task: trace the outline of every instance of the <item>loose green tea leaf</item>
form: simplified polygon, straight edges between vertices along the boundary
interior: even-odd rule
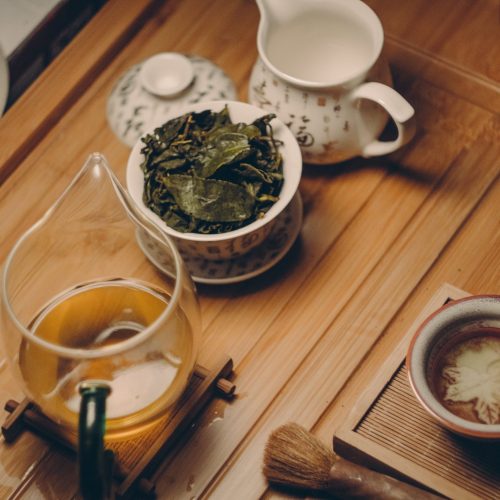
[[[270,122],[276,116],[271,114],[259,118],[251,124],[232,123],[227,106],[220,112],[205,111],[189,113],[169,121],[141,140],[145,145],[140,152],[145,156],[141,167],[144,173],[144,192],[143,199],[146,205],[172,228],[180,232],[219,233],[230,231],[248,224],[260,217],[278,200],[283,182],[282,157],[278,150],[279,142],[274,139]]]
[[[211,222],[223,222],[244,221],[250,217],[255,203],[255,197],[248,193],[245,188],[236,184],[216,179],[206,179],[198,177],[178,174],[168,176],[165,181],[166,186],[181,209],[192,217]]]

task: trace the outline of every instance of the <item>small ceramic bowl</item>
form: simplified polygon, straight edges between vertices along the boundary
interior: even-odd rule
[[[492,440],[500,440],[500,296],[490,295],[468,297],[451,302],[435,312],[420,326],[411,342],[407,355],[406,362],[411,386],[416,396],[425,409],[440,423],[450,431],[469,438]]]
[[[143,201],[144,176],[140,166],[143,160],[141,150],[145,145],[140,139],[133,148],[128,160],[126,178],[127,189],[138,208],[150,219],[158,225],[170,236],[174,239],[181,253],[194,257],[199,257],[211,260],[222,260],[240,257],[262,243],[270,233],[277,218],[289,204],[297,191],[302,171],[302,159],[300,149],[295,138],[287,126],[278,119],[273,119],[271,123],[274,137],[283,143],[279,147],[283,160],[283,172],[284,180],[278,201],[273,204],[263,217],[247,225],[235,230],[219,234],[181,233],[171,228],[158,216],[145,205]],[[268,113],[255,106],[246,103],[234,101],[214,101],[210,102],[202,102],[188,106],[176,115],[179,116],[188,112],[199,112],[209,109],[216,112],[221,111],[227,104],[232,122],[240,122],[249,123]],[[167,120],[176,117],[171,115]]]
[[[194,76],[194,70],[191,61],[183,55],[178,53],[171,52],[169,53],[160,53],[153,56],[146,60],[142,66],[139,74],[139,78],[142,85],[147,91],[157,96],[164,97],[173,97],[188,87],[192,81]]]

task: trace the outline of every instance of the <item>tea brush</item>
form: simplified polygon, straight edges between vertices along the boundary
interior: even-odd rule
[[[396,500],[428,500],[442,498],[388,476],[371,470],[342,458],[329,449],[311,433],[296,423],[290,423],[282,426],[272,432],[265,447],[263,472],[270,483],[282,486],[317,492],[343,498],[391,499]]]

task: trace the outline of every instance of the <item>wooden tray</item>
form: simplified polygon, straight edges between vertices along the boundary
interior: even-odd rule
[[[380,372],[357,403],[345,424],[338,430],[334,439],[335,450],[342,456],[413,483],[433,490],[448,497],[460,499],[500,499],[500,445],[461,438],[445,430],[430,417],[414,396],[408,380],[404,360],[409,343],[419,325],[432,312],[448,301],[466,296],[466,292],[445,284],[430,300],[397,348],[382,366]]]
[[[200,365],[196,365],[190,381],[184,393],[171,410],[152,427],[131,439],[107,443],[107,447],[113,451],[114,455],[113,477],[115,481],[114,492],[116,499],[147,498],[154,496],[155,485],[148,478],[179,438],[188,431],[193,420],[215,396],[229,398],[233,396],[236,387],[227,377],[231,377],[233,365],[232,358],[221,354],[218,359],[213,360],[209,369]],[[1,428],[4,439],[8,442],[14,442],[25,429],[29,429],[53,442],[73,451],[76,450],[77,435],[63,429],[42,414],[27,398],[19,403],[9,399],[4,408],[10,413]]]

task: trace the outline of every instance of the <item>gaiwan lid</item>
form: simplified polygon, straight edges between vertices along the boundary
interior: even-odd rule
[[[221,68],[211,61],[200,56],[186,55],[171,52],[157,54],[128,69],[118,80],[108,98],[107,105],[107,119],[112,130],[122,142],[132,147],[143,134],[160,125],[173,116],[186,105],[204,101],[223,100],[237,100],[237,93],[234,83]]]

